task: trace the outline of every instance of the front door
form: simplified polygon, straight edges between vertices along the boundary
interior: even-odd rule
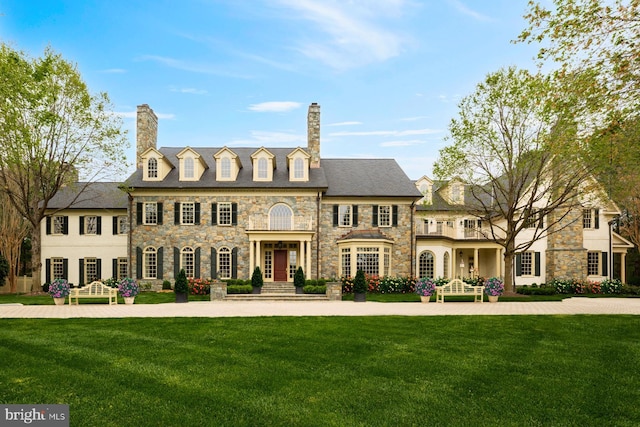
[[[274,250],[274,281],[278,282],[282,282],[287,281],[288,277],[287,259],[288,250]]]

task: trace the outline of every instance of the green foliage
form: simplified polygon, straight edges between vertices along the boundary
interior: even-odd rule
[[[294,286],[297,287],[304,287],[305,283],[305,275],[301,266],[299,266],[294,275]]]
[[[174,290],[175,293],[188,293],[189,290],[187,276],[186,278],[186,273],[184,269],[181,269],[175,279]]]
[[[524,285],[516,288],[516,292],[520,294],[527,295],[552,295],[556,294],[556,288],[549,286],[539,286],[530,285],[532,286]]]
[[[165,290],[171,290],[171,282],[168,280],[164,280],[162,284],[162,289]]]
[[[0,253],[0,286],[4,285],[7,275],[8,277],[9,269],[9,265],[6,259]]]
[[[254,270],[251,279],[251,285],[254,287],[262,287],[264,283],[262,274],[259,266],[256,266]]]
[[[227,288],[227,294],[251,294],[252,292],[253,287],[249,284],[250,285],[241,285],[235,284],[237,285],[228,285]]]
[[[322,286],[318,285],[317,286],[309,285],[305,285],[303,288],[303,292],[306,294],[326,294],[326,286]]]
[[[365,276],[364,272],[362,270],[358,270],[355,277],[353,281],[353,292],[356,293],[366,293],[368,289],[368,285]]]

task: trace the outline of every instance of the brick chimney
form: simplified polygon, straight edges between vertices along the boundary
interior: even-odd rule
[[[311,157],[310,168],[320,168],[320,107],[317,103],[313,103],[309,106],[307,122],[308,132],[308,150]]]
[[[148,104],[137,105],[136,143],[136,163],[138,168],[143,167],[141,156],[144,151],[151,147],[157,148],[157,140],[158,118]]]

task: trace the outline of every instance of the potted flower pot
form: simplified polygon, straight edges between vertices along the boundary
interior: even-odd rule
[[[65,301],[65,298],[63,297],[54,297],[53,299],[55,303],[55,305],[64,305]]]
[[[430,302],[430,298],[432,297],[428,296],[421,295],[420,298],[421,298],[421,302],[424,303],[428,303]]]
[[[256,266],[252,274],[251,280],[252,288],[252,294],[259,294],[261,293],[261,289],[264,283],[261,271],[259,266]]]
[[[181,269],[178,274],[175,280],[174,288],[175,296],[175,303],[188,303],[188,293],[189,289],[188,285],[188,281],[186,277],[186,273],[184,269]]]
[[[366,300],[367,283],[363,270],[358,270],[354,279],[353,285],[354,295],[354,302],[365,302]]]
[[[490,303],[494,303],[498,302],[499,296],[497,295],[488,295],[488,300]]]

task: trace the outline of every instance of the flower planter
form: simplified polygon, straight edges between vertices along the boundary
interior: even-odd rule
[[[53,299],[55,303],[55,305],[61,306],[64,305],[66,297],[60,297],[58,298],[54,297]]]
[[[188,295],[186,292],[182,293],[179,292],[175,294],[175,302],[178,303],[187,303],[188,301]]]
[[[255,285],[252,289],[252,294],[261,294],[261,287],[255,287]]]
[[[366,293],[354,293],[354,302],[366,302]]]
[[[431,298],[430,296],[420,296],[422,304],[423,303],[429,303]]]
[[[123,297],[124,301],[126,305],[133,305],[134,303],[135,297]]]
[[[298,294],[304,294],[304,288],[302,287],[295,287],[295,293]]]
[[[496,296],[488,295],[488,301],[491,303],[497,303],[498,301],[499,296]]]

